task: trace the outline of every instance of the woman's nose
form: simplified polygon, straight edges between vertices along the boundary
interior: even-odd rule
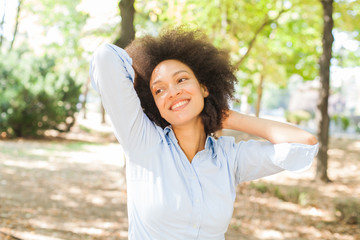
[[[182,91],[182,89],[175,85],[172,85],[170,88],[170,97],[175,97],[181,93]]]

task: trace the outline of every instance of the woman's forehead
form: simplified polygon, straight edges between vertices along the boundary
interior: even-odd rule
[[[169,59],[161,62],[155,67],[152,73],[150,81],[151,82],[165,78],[172,77],[182,72],[186,72],[186,73],[194,75],[194,74],[190,67],[178,60],[173,59]]]

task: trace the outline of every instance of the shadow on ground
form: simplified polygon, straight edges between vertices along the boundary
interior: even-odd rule
[[[117,143],[68,141],[15,140],[17,141],[0,141],[0,239],[48,240],[109,239],[127,239],[127,229],[126,192],[124,160],[121,148]],[[360,142],[356,141],[335,139],[331,141],[329,168],[329,175],[334,182],[330,184],[319,184],[312,181],[315,167],[301,174],[283,173],[251,183],[239,184],[233,217],[226,236],[227,240],[245,239],[249,240],[266,239],[316,239],[320,240],[333,239],[355,240],[360,238],[359,225],[350,225],[337,220],[334,214],[334,199],[344,197],[360,198],[360,179],[358,174],[360,169]],[[288,194],[294,190],[306,193],[308,199],[304,202],[293,202],[284,200],[269,191],[260,192],[256,185],[274,186],[283,194]],[[245,140],[250,137],[233,132],[226,133],[234,136],[239,140]]]

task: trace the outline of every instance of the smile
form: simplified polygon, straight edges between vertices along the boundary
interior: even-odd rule
[[[182,101],[175,103],[177,104],[172,105],[170,109],[174,111],[182,109],[189,101],[190,100],[182,100]]]

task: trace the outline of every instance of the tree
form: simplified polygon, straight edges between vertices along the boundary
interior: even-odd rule
[[[78,104],[80,92],[81,80],[84,76],[88,77],[88,62],[83,56],[84,50],[81,46],[79,40],[82,34],[82,29],[86,22],[87,15],[76,9],[81,0],[60,0],[55,2],[48,0],[29,0],[19,2],[11,46],[12,51],[7,52],[0,61],[0,113],[0,131],[3,135],[11,137],[22,137],[42,135],[47,129],[55,129],[59,131],[69,131],[75,122],[75,114],[78,110]],[[36,41],[32,40],[33,33],[30,28],[22,28],[22,23],[29,19],[36,20],[30,24],[36,24],[38,29],[47,41]],[[56,37],[49,38],[51,31],[56,33]],[[21,18],[19,18],[20,12],[21,7]],[[14,44],[16,36],[16,44]]]
[[[330,180],[327,175],[328,157],[327,152],[328,148],[329,132],[328,97],[329,99],[330,77],[330,63],[332,56],[332,44],[334,40],[332,33],[333,28],[334,24],[332,15],[333,13],[333,0],[320,0],[323,7],[323,20],[324,20],[322,41],[323,51],[319,61],[320,67],[320,79],[321,87],[319,91],[319,99],[317,113],[317,120],[318,132],[317,132],[319,143],[319,151],[318,155],[316,175],[316,179],[325,182],[329,182]]]

